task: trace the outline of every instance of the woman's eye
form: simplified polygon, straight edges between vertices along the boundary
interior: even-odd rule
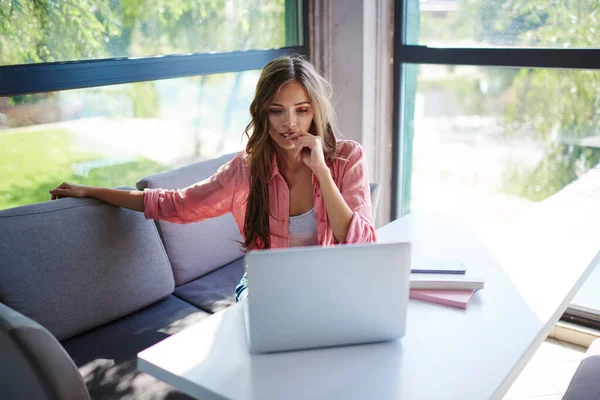
[[[310,110],[306,109],[299,109],[298,112],[301,113],[306,113]]]
[[[279,109],[269,109],[269,113],[272,114],[277,114],[281,113],[281,110]]]

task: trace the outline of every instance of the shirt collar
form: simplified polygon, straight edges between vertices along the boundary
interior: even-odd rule
[[[281,177],[281,174],[278,167],[277,159],[277,155],[276,154],[273,158],[271,168],[271,174],[268,181],[269,183],[275,176],[280,175]],[[312,181],[313,185],[318,186],[319,183],[317,178],[314,172],[312,174]],[[331,169],[331,167],[328,162],[327,164]]]
[[[269,182],[277,175],[281,175],[278,168],[277,159],[277,155],[274,155],[272,162],[271,169],[271,174],[269,178]]]

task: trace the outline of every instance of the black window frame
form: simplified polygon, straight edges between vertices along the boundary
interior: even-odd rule
[[[166,79],[260,69],[268,62],[284,54],[293,54],[310,55],[308,26],[309,10],[308,0],[285,0],[285,7],[296,7],[295,12],[301,13],[301,18],[297,18],[298,28],[294,33],[286,33],[286,43],[297,41],[299,32],[301,45],[272,49],[209,53],[197,53],[177,55],[166,55],[143,57],[129,57],[45,63],[0,66],[0,97],[103,86]]]
[[[525,68],[545,68],[591,70],[600,70],[600,49],[528,48],[432,48],[427,46],[406,44],[406,12],[408,2],[417,0],[395,0],[394,29],[393,82],[392,172],[391,209],[391,220],[394,220],[410,212],[410,204],[407,204],[407,194],[410,199],[410,179],[405,172],[411,169],[412,157],[412,144],[405,136],[406,111],[405,84],[405,64],[473,65],[478,66]],[[600,329],[600,314],[579,311],[568,307],[560,320],[595,329]],[[405,157],[405,147],[410,147],[409,157]]]
[[[471,65],[476,66],[506,67],[523,68],[542,68],[600,70],[600,49],[526,48],[454,48],[450,47],[436,48],[420,45],[412,45],[406,44],[406,12],[408,2],[417,0],[395,0],[394,27],[393,84],[392,169],[391,214],[391,219],[394,220],[408,213],[410,209],[406,201],[406,189],[408,185],[404,171],[409,168],[411,160],[403,159],[404,148],[412,145],[406,142],[404,137],[405,111],[405,100],[404,96],[405,84],[405,64]]]

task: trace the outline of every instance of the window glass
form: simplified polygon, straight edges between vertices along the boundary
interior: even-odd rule
[[[0,97],[0,200],[0,209],[49,200],[48,191],[64,181],[109,187],[122,186],[135,186],[136,181],[144,176],[243,149],[245,145],[241,135],[250,120],[249,107],[253,97],[260,71],[241,72],[64,91],[13,97]]]
[[[462,214],[484,231],[505,223],[516,222],[534,204],[554,195],[569,184],[590,185],[596,186],[580,188],[581,195],[597,196],[600,203],[598,180],[582,179],[593,168],[600,168],[600,71],[501,68],[433,65],[409,65],[418,71],[415,90],[407,86],[407,99],[414,99],[414,116],[405,133],[413,147],[405,150],[413,158],[406,173],[410,175],[404,188],[410,193],[410,210],[435,209]]]
[[[122,57],[139,57],[170,54],[220,52],[240,50],[277,48],[300,45],[298,2],[287,0],[66,0],[59,1],[49,0],[29,1],[11,0],[0,2],[0,65],[6,65]]]
[[[600,44],[600,36],[597,32],[600,26],[600,0],[565,0],[561,1],[533,0],[409,0],[407,24],[408,32],[418,32],[418,35],[408,35],[408,44],[418,44],[433,47],[524,47],[561,48],[598,48]]]

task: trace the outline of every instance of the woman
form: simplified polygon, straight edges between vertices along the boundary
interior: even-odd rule
[[[117,190],[64,183],[50,191],[53,200],[62,197],[92,197],[114,205],[144,212],[145,217],[179,223],[197,222],[232,212],[243,237],[245,250],[267,249],[315,245],[328,246],[338,243],[375,242],[375,230],[373,226],[369,184],[364,150],[358,143],[351,141],[337,141],[334,134],[334,113],[331,101],[331,86],[306,59],[295,56],[283,56],[267,64],[262,71],[250,109],[252,119],[245,131],[249,139],[246,149],[238,154],[208,179],[181,190],[146,189],[142,192]],[[238,300],[246,287],[245,276],[236,290]]]

